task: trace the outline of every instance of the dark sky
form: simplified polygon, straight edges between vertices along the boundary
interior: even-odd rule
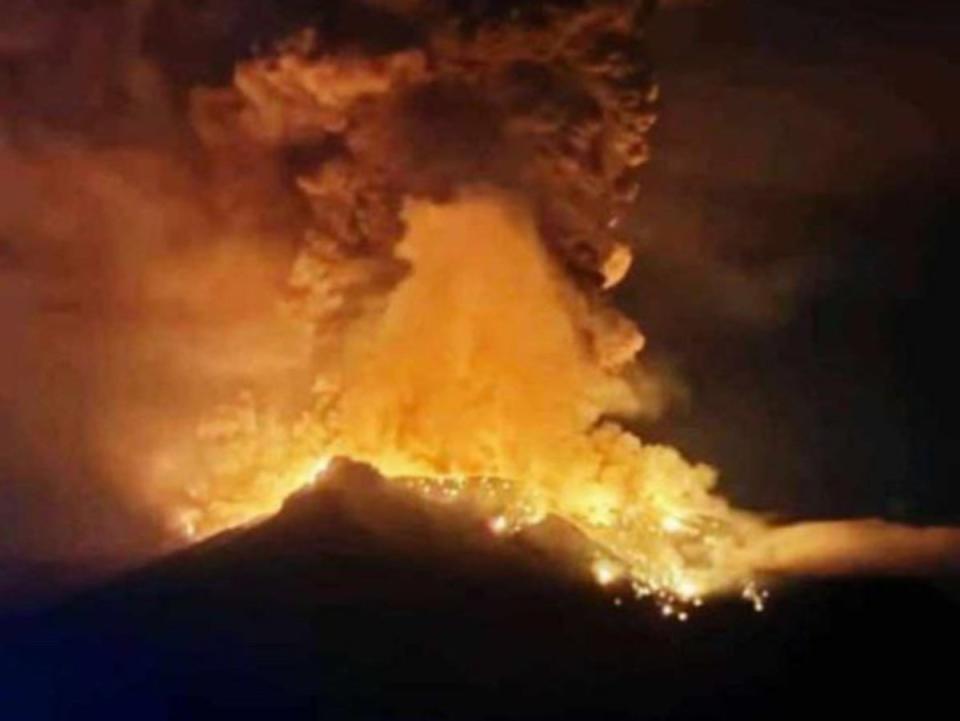
[[[661,13],[651,30],[651,44],[663,85],[663,108],[638,220],[647,251],[623,297],[648,333],[652,351],[669,356],[691,384],[691,407],[654,428],[655,435],[679,443],[693,455],[716,462],[724,474],[724,487],[749,506],[796,515],[882,514],[916,520],[960,521],[954,417],[958,353],[954,348],[954,240],[960,230],[958,173],[960,110],[960,23],[949,3],[730,1],[687,5]]]

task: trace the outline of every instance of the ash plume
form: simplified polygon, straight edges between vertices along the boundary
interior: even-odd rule
[[[18,194],[0,206],[11,295],[6,307],[27,362],[7,359],[4,417],[31,452],[12,463],[18,473],[69,478],[79,458],[126,503],[156,520],[147,533],[202,537],[276,511],[291,493],[311,483],[332,456],[347,455],[434,499],[466,495],[504,533],[559,516],[595,542],[598,581],[628,578],[637,592],[690,603],[709,592],[737,587],[757,600],[753,574],[767,562],[750,552],[788,537],[715,494],[716,472],[666,447],[647,444],[627,430],[622,419],[659,413],[676,384],[646,372],[637,362],[645,337],[608,295],[629,271],[633,254],[622,224],[638,194],[659,92],[641,40],[652,3],[575,0],[541,3],[452,0],[276,3],[258,0],[170,2],[64,4],[48,16],[19,3],[21,34],[0,34],[3,67],[0,175]],[[96,529],[96,545],[114,547],[124,531]],[[50,371],[50,360],[72,364],[71,373]],[[61,433],[66,417],[75,435]]]
[[[0,557],[109,559],[110,564],[156,550],[167,534],[143,501],[150,477],[150,457],[194,425],[221,394],[259,383],[264,376],[286,373],[295,362],[296,332],[276,316],[274,300],[290,255],[285,228],[292,213],[266,169],[253,181],[263,202],[247,211],[217,189],[198,157],[184,113],[177,109],[174,86],[144,53],[144,32],[152,3],[10,2],[0,8],[0,178],[5,192],[0,204],[2,256],[0,308],[8,340],[18,352],[5,355],[1,365],[0,421],[5,430],[0,501],[6,533],[0,539]]]
[[[627,556],[657,557],[654,547],[602,530],[612,518],[636,537],[639,525],[684,526],[689,515],[696,535],[705,519],[736,527],[734,546],[759,533],[757,526],[710,496],[712,472],[661,457],[604,417],[654,411],[662,406],[665,384],[646,377],[628,387],[644,337],[603,295],[628,272],[632,253],[618,228],[639,190],[639,169],[648,157],[646,134],[653,124],[658,90],[640,41],[649,5],[611,2],[523,3],[377,2],[317,16],[276,48],[238,63],[231,88],[194,90],[191,97],[193,123],[230,177],[238,146],[280,158],[310,212],[309,228],[291,280],[328,364],[315,403],[292,432],[283,433],[285,447],[296,448],[293,474],[277,484],[275,458],[268,457],[267,485],[282,492],[328,450],[364,459],[394,475],[525,478],[536,491],[516,506],[557,513],[589,526],[594,536]],[[552,422],[532,421],[502,405],[484,421],[484,382],[514,393],[538,384],[509,378],[509,364],[478,369],[457,344],[478,342],[501,314],[519,312],[521,339],[523,310],[490,296],[479,313],[465,311],[444,287],[480,280],[473,297],[485,298],[484,260],[470,246],[484,240],[450,237],[442,271],[430,282],[424,230],[411,225],[413,218],[438,217],[433,236],[484,227],[504,250],[522,234],[495,219],[505,197],[521,204],[551,260],[560,268],[558,311],[582,339],[558,344],[565,359],[553,367],[573,369],[581,352],[594,380],[574,372],[557,396],[543,396]],[[673,588],[722,586],[745,571],[726,558],[728,578],[691,581],[689,560],[673,558],[663,568],[684,569],[659,584]],[[559,468],[585,462],[621,468],[589,491],[595,469],[567,481]],[[672,483],[679,500],[646,516],[635,507],[648,505]],[[263,458],[239,432],[212,435],[229,439],[260,468]],[[614,447],[624,444],[632,449],[596,453],[605,432]],[[593,396],[583,409],[558,412],[558,405]],[[760,535],[762,545],[791,532],[786,529]],[[654,479],[662,464],[674,476],[662,485]],[[575,448],[565,464],[557,447]],[[515,342],[519,365],[528,344]],[[384,31],[356,33],[357,27],[383,27]],[[470,420],[456,417],[466,407],[475,412]]]
[[[639,347],[629,323],[599,299],[594,288],[616,286],[630,267],[630,250],[617,228],[639,190],[638,169],[647,157],[646,133],[653,123],[656,88],[639,40],[644,13],[619,2],[538,4],[500,3],[481,12],[466,12],[467,3],[401,3],[408,9],[394,12],[360,5],[325,24],[322,17],[268,54],[238,64],[231,88],[193,91],[193,120],[200,135],[227,166],[236,160],[237,145],[282,155],[313,214],[313,228],[328,246],[320,251],[352,258],[386,256],[403,235],[402,208],[406,196],[448,199],[464,184],[487,184],[524,195],[535,210],[538,226],[549,248],[579,279],[596,303],[596,321],[624,335],[621,362]],[[366,19],[365,27],[386,27],[380,48],[374,32],[344,37],[345,32]]]
[[[316,380],[292,415],[254,396],[224,408],[202,428],[198,470],[177,474],[194,478],[175,507],[177,524],[189,536],[201,536],[276,511],[290,493],[308,483],[331,455],[365,462],[434,499],[471,498],[499,532],[513,532],[555,516],[583,531],[597,546],[598,574],[631,579],[637,593],[692,601],[704,593],[749,583],[749,573],[732,563],[733,554],[761,525],[714,495],[715,472],[688,462],[671,448],[645,444],[615,420],[661,408],[655,382],[635,365],[644,336],[604,293],[624,278],[632,256],[618,226],[638,191],[638,168],[645,161],[657,90],[638,42],[646,9],[616,1],[525,6],[505,3],[474,15],[458,3],[428,3],[399,13],[362,5],[335,18],[319,18],[270,50],[238,63],[230,87],[194,89],[190,94],[191,118],[228,188],[256,158],[276,160],[309,213],[289,284],[287,309],[315,331]],[[394,20],[381,44],[345,38],[343,32],[384,11]]]
[[[244,388],[248,399],[283,417],[271,425],[252,415],[258,449],[282,435],[290,443],[289,415],[304,410],[292,397],[311,397],[309,378],[330,364],[328,352],[380,309],[411,268],[394,250],[406,232],[402,214],[409,198],[449,203],[465,185],[483,184],[523,200],[553,262],[567,269],[577,341],[570,347],[613,375],[630,365],[643,336],[602,297],[629,269],[630,253],[615,227],[637,191],[637,167],[644,159],[656,90],[638,41],[647,8],[624,3],[560,2],[533,8],[524,3],[303,3],[282,9],[268,2],[213,2],[198,10],[182,2],[5,4],[8,32],[2,35],[3,172],[20,196],[3,205],[4,238],[10,238],[12,288],[22,279],[30,292],[10,297],[10,312],[24,322],[26,370],[10,367],[7,414],[32,447],[23,474],[58,478],[53,484],[69,489],[82,462],[127,505],[159,511],[204,500],[209,511],[244,503],[243,490],[207,479],[185,485],[184,477],[206,478],[204,448],[191,437],[204,416]],[[50,469],[45,444],[67,420],[83,430],[56,453],[59,465]],[[51,383],[31,371],[63,358],[77,370]],[[112,548],[126,532],[90,530],[92,546]],[[648,380],[641,384],[652,408],[660,400]],[[276,454],[244,462],[279,465]],[[74,546],[76,531],[53,545]],[[46,397],[40,419],[32,398]],[[63,397],[84,399],[66,410]]]

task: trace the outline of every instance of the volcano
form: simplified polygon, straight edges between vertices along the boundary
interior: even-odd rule
[[[0,588],[33,595],[17,614],[0,609],[0,720],[11,719],[698,719],[951,714],[959,597],[955,586],[960,532],[956,524],[954,367],[943,331],[952,327],[955,208],[952,76],[952,22],[915,18],[893,3],[800,11],[793,0],[730,0],[715,12],[676,1],[677,27],[655,39],[651,0],[135,0],[8,2],[0,18],[0,219],[1,314],[9,343],[0,392],[0,555]],[[100,553],[128,560],[148,548],[154,559],[122,574],[23,561]],[[664,166],[648,177],[649,134],[660,117]],[[706,418],[662,417],[692,395],[705,400]],[[822,522],[840,515],[890,520]],[[818,570],[844,579],[802,578]]]
[[[190,719],[235,718],[414,719],[757,718],[900,712],[924,718],[952,698],[958,597],[937,582],[849,580],[779,589],[768,611],[758,614],[740,601],[716,601],[696,610],[687,624],[665,618],[655,604],[635,600],[614,585],[601,589],[548,556],[561,546],[567,559],[586,543],[571,528],[547,522],[513,537],[500,537],[468,512],[427,503],[361,465],[337,461],[318,483],[289,500],[279,514],[258,524],[227,532],[93,589],[44,612],[4,621],[0,649],[0,707],[9,719],[84,718]]]

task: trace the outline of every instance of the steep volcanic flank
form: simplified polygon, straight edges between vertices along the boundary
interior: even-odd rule
[[[890,582],[811,586],[779,594],[771,613],[758,616],[741,604],[710,604],[691,625],[665,622],[654,607],[625,599],[617,586],[602,594],[543,558],[540,537],[562,538],[573,551],[581,546],[577,534],[561,527],[535,529],[512,539],[498,538],[466,510],[440,512],[364,467],[337,462],[323,483],[292,498],[280,514],[260,525],[227,533],[75,600],[50,613],[4,626],[0,655],[0,705],[8,717],[38,719],[123,714],[140,719],[261,717],[345,719],[454,719],[711,718],[770,718],[789,710],[798,714],[894,711],[923,713],[947,698],[951,665],[943,662],[955,645],[954,605],[931,587]]]

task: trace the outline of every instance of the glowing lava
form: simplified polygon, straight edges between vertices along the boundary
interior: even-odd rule
[[[207,457],[213,461],[208,477],[195,490],[196,503],[188,513],[194,530],[203,535],[275,510],[286,496],[311,481],[324,459],[338,455],[361,461],[434,501],[463,501],[488,517],[495,534],[511,533],[554,515],[581,530],[596,546],[595,576],[600,585],[627,582],[639,596],[653,595],[676,609],[710,593],[737,587],[755,595],[748,569],[738,564],[739,550],[763,527],[756,519],[732,509],[712,491],[716,474],[709,467],[687,463],[674,449],[648,445],[608,417],[636,412],[641,404],[621,370],[612,370],[598,358],[583,332],[585,308],[577,290],[544,250],[530,213],[519,199],[477,188],[446,204],[410,200],[404,217],[409,229],[397,252],[411,270],[376,310],[353,321],[342,335],[338,356],[314,384],[309,405],[288,419],[249,403],[225,410],[222,418],[206,429]],[[314,262],[316,287],[328,281],[330,269]]]

